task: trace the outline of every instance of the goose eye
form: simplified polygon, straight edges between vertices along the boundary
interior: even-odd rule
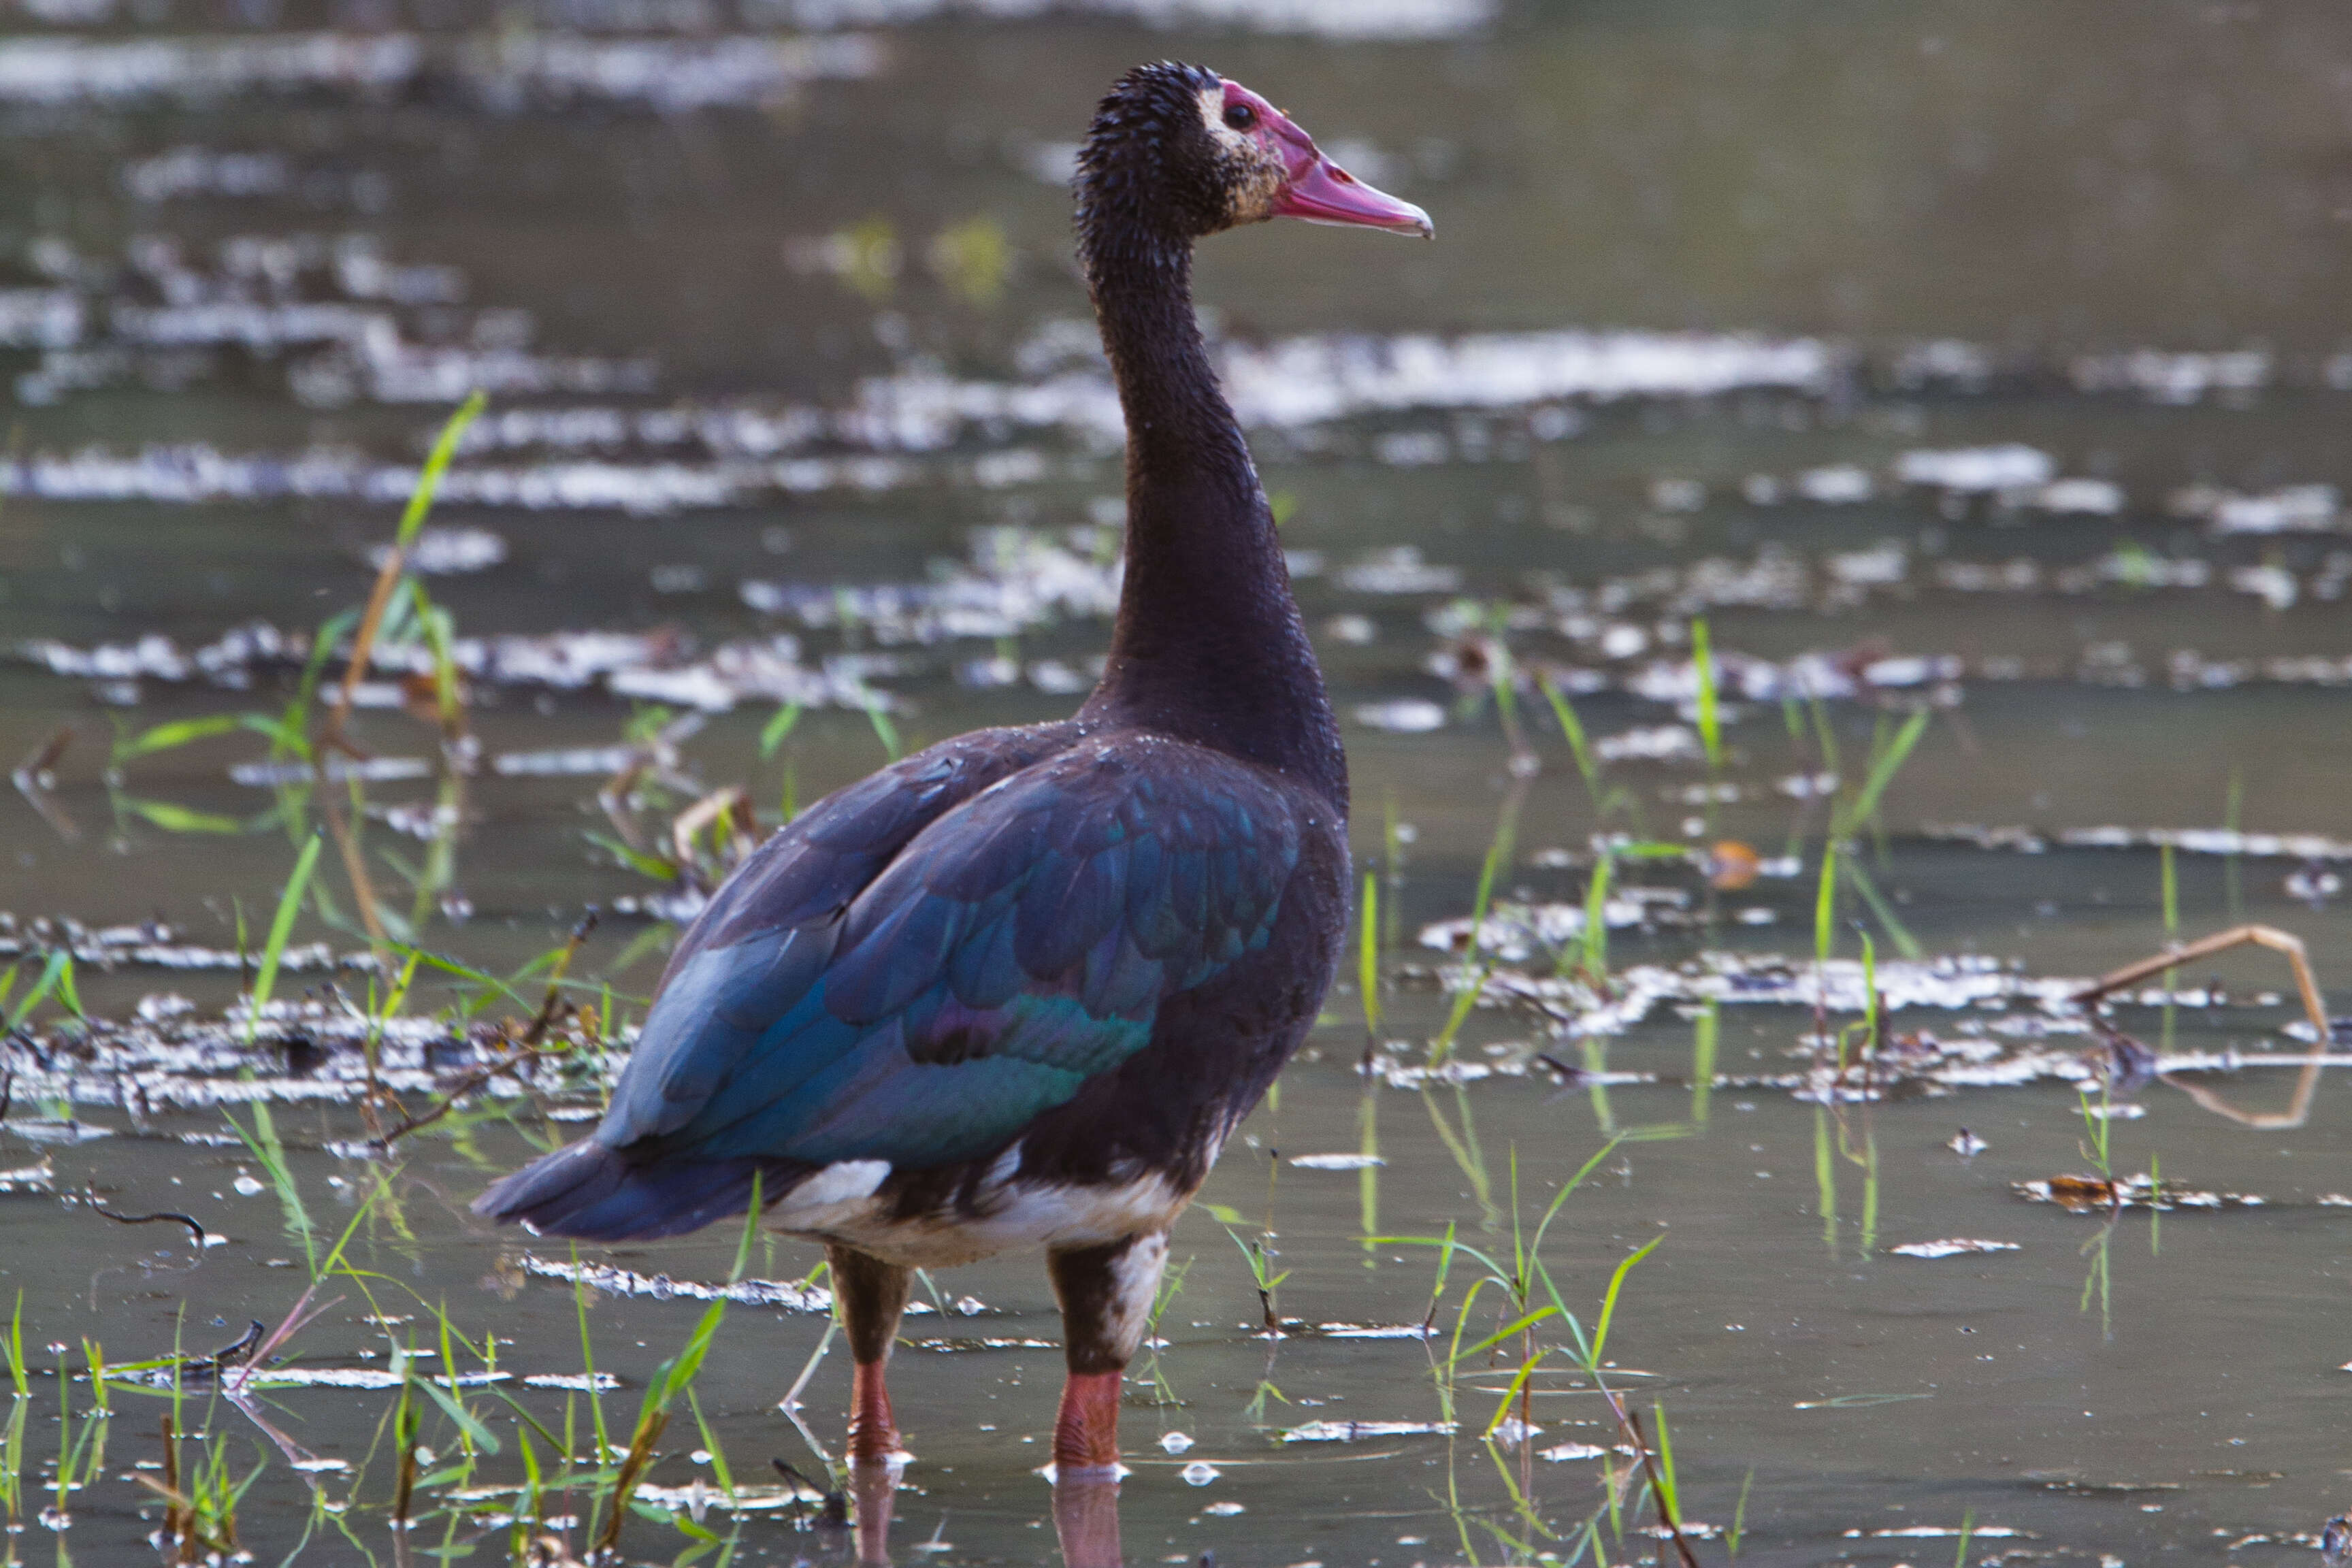
[[[1248,104],[1236,102],[1226,107],[1223,113],[1223,121],[1229,127],[1237,131],[1245,131],[1255,125],[1257,118],[1253,109]]]

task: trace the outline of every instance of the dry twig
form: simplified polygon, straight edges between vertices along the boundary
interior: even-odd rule
[[[2259,946],[2284,955],[2294,973],[2300,999],[2315,1035],[2310,1052],[2305,1058],[2289,1109],[2284,1112],[2252,1112],[2241,1110],[2218,1092],[2160,1072],[2158,1079],[2183,1092],[2201,1107],[2246,1126],[2264,1130],[2293,1129],[2305,1124],[2331,1041],[2332,1026],[2301,939],[2276,928],[2250,924],[2231,928],[2113,971],[2070,998],[2076,1005],[2092,1011],[2095,1022],[2097,1005],[2112,994],[2182,965],[2240,946]]]

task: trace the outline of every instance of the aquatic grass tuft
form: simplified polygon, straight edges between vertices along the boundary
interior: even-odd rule
[[[44,1001],[55,994],[60,1005],[76,1016],[82,1016],[74,978],[74,960],[70,951],[61,946],[48,952],[40,973],[22,1000],[11,1005],[8,999],[17,975],[13,965],[0,981],[0,1040],[14,1036]]]
[[[677,1354],[659,1365],[649,1382],[627,1449],[621,1461],[603,1527],[595,1541],[600,1555],[614,1552],[635,1490],[655,1460],[654,1447],[671,1420],[676,1404],[690,1394],[725,1314],[728,1300],[723,1293],[711,1301]],[[727,1281],[731,1285],[740,1281],[748,1268],[753,1239],[760,1234],[759,1222],[763,1207],[761,1176],[755,1173],[742,1234]]]
[[[1160,1352],[1166,1343],[1159,1330],[1165,1313],[1183,1289],[1187,1275],[1196,1259],[1189,1256],[1182,1263],[1165,1266],[1147,1321],[1143,1344],[1146,1353],[1146,1376],[1153,1391],[1154,1402],[1166,1407],[1181,1404],[1168,1376]]]

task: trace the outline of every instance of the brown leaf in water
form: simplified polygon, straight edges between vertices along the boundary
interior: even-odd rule
[[[2075,1174],[2062,1174],[2049,1179],[2046,1187],[2049,1199],[2076,1212],[2100,1207],[2112,1207],[2123,1198],[2115,1183],[2105,1178]]]
[[[1714,844],[1706,863],[1710,886],[1721,890],[1735,890],[1748,888],[1759,879],[1762,861],[1757,851],[1745,843],[1727,839]]]

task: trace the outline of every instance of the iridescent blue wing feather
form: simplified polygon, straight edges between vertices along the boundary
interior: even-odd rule
[[[1178,742],[1129,736],[1061,751],[940,813],[875,865],[877,833],[845,827],[892,805],[836,796],[794,853],[745,868],[683,943],[594,1142],[635,1166],[726,1168],[873,1159],[919,1170],[983,1155],[1146,1047],[1161,1001],[1201,984],[1266,942],[1301,847],[1301,824],[1274,778],[1247,764]]]

